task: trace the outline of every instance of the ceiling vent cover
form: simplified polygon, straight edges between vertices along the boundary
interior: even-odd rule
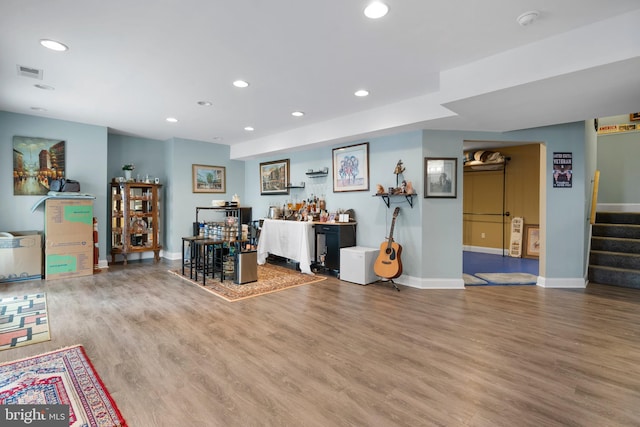
[[[17,66],[17,71],[19,76],[27,77],[42,80],[43,78],[43,70],[37,69],[35,68],[18,65]]]

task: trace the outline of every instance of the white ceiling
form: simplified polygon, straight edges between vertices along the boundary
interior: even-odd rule
[[[161,140],[183,138],[231,145],[232,158],[245,158],[412,129],[441,129],[506,131],[640,111],[640,2],[636,0],[440,0],[386,0],[391,12],[375,22],[362,15],[368,0],[225,0],[161,0],[144,2],[127,0],[1,0],[0,7],[0,110],[104,126],[111,132]],[[525,28],[518,25],[515,17],[529,10],[540,10],[540,20]],[[65,53],[49,51],[38,44],[41,38],[57,39],[71,48]],[[17,75],[17,65],[44,70],[43,81]],[[244,90],[231,86],[235,79],[246,79],[251,85]],[[352,94],[361,87],[370,90],[370,97],[358,98]],[[39,82],[56,88],[48,91],[33,87]],[[302,119],[290,116],[297,109],[307,113]],[[208,108],[196,104],[202,100],[214,103]],[[166,123],[166,117],[177,117],[179,123]],[[244,126],[254,126],[255,132],[245,132]]]

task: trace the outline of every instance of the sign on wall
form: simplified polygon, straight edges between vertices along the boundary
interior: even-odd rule
[[[572,188],[572,153],[560,152],[553,152],[553,188]]]

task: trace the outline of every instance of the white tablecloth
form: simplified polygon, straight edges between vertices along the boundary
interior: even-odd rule
[[[264,264],[269,253],[297,261],[299,262],[301,271],[308,274],[313,274],[311,271],[311,262],[315,254],[315,248],[314,241],[315,235],[313,223],[293,221],[264,219],[262,226],[257,249],[258,264]]]

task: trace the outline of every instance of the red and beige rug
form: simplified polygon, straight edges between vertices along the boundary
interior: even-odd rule
[[[41,293],[22,296],[4,298],[0,299],[0,350],[5,350],[31,344],[48,341],[51,339],[49,329],[45,293]]]
[[[270,264],[258,265],[258,281],[239,285],[230,280],[226,280],[222,282],[217,278],[213,279],[207,278],[206,282],[206,286],[202,286],[202,281],[197,282],[186,276],[182,276],[181,271],[177,270],[169,270],[169,273],[173,274],[227,301],[232,302],[279,291],[295,287],[323,281],[327,278],[323,276],[305,274],[291,269]]]
[[[84,426],[93,427],[123,427],[127,425],[117,407],[81,346],[77,345],[28,358],[6,363],[0,365],[0,405],[69,405],[69,426],[74,427]]]

